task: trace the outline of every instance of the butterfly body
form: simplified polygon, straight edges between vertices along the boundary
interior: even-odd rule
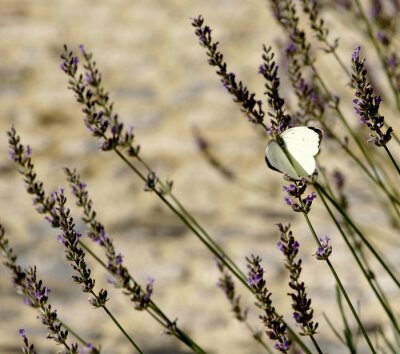
[[[319,128],[305,127],[296,127],[287,129],[275,139],[271,139],[268,143],[265,152],[265,158],[268,166],[272,169],[290,176],[291,178],[298,179],[312,175],[315,172],[316,164],[314,156],[318,154],[320,142],[323,134]]]

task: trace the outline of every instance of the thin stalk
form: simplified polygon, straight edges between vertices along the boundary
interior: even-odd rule
[[[348,77],[351,77],[351,75],[350,71],[346,66],[338,55],[335,49],[333,52],[332,50],[332,53],[335,58],[341,67]]]
[[[267,354],[274,354],[270,348],[268,346],[256,332],[251,326],[248,322],[247,320],[243,322],[245,323],[245,325],[248,329],[252,335],[255,340],[269,353]]]
[[[173,324],[168,318],[154,302],[150,300],[149,307],[145,309],[149,314],[165,328],[170,328]],[[196,353],[203,354],[207,353],[199,346],[187,335],[183,331],[176,327],[174,333],[178,335],[176,336],[180,339],[192,349]],[[109,271],[106,265],[97,255],[92,252],[90,248],[85,245],[81,240],[79,243],[87,252],[89,254],[106,270]],[[67,328],[71,333],[79,339],[79,337],[71,330]],[[88,343],[82,342],[86,345]],[[154,313],[151,311],[153,309]]]
[[[240,269],[237,265],[224,251],[212,238],[208,233],[197,221],[192,215],[181,203],[174,195],[171,191],[169,194],[171,198],[175,203],[182,213],[193,223],[195,227],[197,227],[204,237],[206,239],[214,246],[216,250],[220,252],[224,256],[227,261],[231,263],[232,267],[235,268],[238,273],[242,273]],[[144,160],[137,156],[138,161],[145,167],[148,172],[152,172],[152,170],[148,164]],[[163,188],[165,186],[161,180],[159,182]]]
[[[379,185],[384,185],[381,179],[379,174],[376,169],[377,162],[372,160],[372,156],[368,152],[359,137],[355,134],[353,130],[348,123],[338,105],[337,103],[333,108],[336,112],[339,118],[350,134],[356,143],[362,153],[366,159],[371,169],[374,173],[375,177],[379,182]],[[330,97],[332,97],[332,95],[325,83],[313,64],[309,64],[315,76],[324,90],[326,94]],[[387,176],[383,169],[380,170],[386,175],[387,180]]]
[[[395,98],[396,104],[398,111],[400,111],[400,93],[395,87],[386,63],[385,64],[385,59],[377,41],[374,35],[372,27],[366,16],[364,11],[359,0],[355,0],[356,5],[360,16],[366,27],[367,34],[370,40],[373,45],[378,56],[381,62],[390,86]]]
[[[153,190],[156,194],[170,209],[185,224],[203,243],[212,253],[220,259],[223,263],[232,273],[248,290],[253,292],[247,283],[247,279],[243,272],[239,271],[236,271],[236,267],[232,265],[228,262],[226,257],[225,252],[218,253],[213,246],[217,244],[210,238],[213,244],[211,246],[207,241],[189,221],[185,214],[178,211],[161,193],[154,189]],[[128,165],[131,170],[135,173],[144,181],[146,181],[146,179],[142,173],[117,149],[113,149],[123,161]],[[286,325],[289,332],[296,341],[302,348],[306,353],[311,354],[311,352],[304,343],[290,327],[289,325]]]
[[[81,247],[97,261],[101,266],[107,270],[107,266],[106,265],[93,251],[80,240],[79,239],[78,243]]]
[[[376,179],[360,159],[353,153],[349,147],[340,140],[334,132],[329,129],[323,121],[321,121],[323,128],[327,131],[329,131],[329,133],[333,138],[345,151],[371,180],[374,183],[379,187],[380,187],[389,200],[397,216],[400,217],[400,210],[399,212],[400,201],[386,186],[380,179]]]
[[[173,326],[174,328],[173,334],[179,339],[183,342],[196,353],[203,354],[207,353],[199,346],[187,335],[181,330],[173,323],[171,321],[151,299],[149,302],[149,306],[144,309],[158,322],[164,327],[170,330]],[[87,246],[80,240],[79,242],[80,246],[98,262],[106,271],[110,271],[104,262]],[[135,280],[131,277],[129,278],[133,281]],[[110,274],[114,275],[113,273]]]
[[[319,354],[323,354],[323,352],[319,346],[318,343],[313,335],[311,335],[309,336],[314,346]]]
[[[351,79],[351,73],[350,71],[344,63],[339,56],[336,51],[336,48],[330,44],[329,43],[326,38],[323,41],[323,42],[328,48],[328,53],[331,53],[334,57],[348,78]],[[392,134],[392,136],[396,141],[396,142],[400,143],[400,141],[396,134]],[[386,122],[384,122],[385,127],[388,128],[388,126]]]
[[[361,231],[358,228],[352,221],[348,215],[342,209],[330,195],[316,182],[314,185],[318,192],[323,194],[330,202],[341,215],[343,218],[351,227],[375,257],[388,274],[392,279],[397,286],[400,287],[400,282],[391,270],[391,268],[382,257],[365,237]]]
[[[162,326],[169,330],[169,333],[174,335],[189,347],[194,352],[200,354],[208,354],[199,346],[187,335],[181,330],[172,322],[165,315],[158,307],[154,302],[150,301],[149,308],[146,309],[150,316],[158,322]]]
[[[290,336],[295,339],[295,340],[300,346],[304,351],[304,352],[308,354],[312,354],[312,353],[304,343],[291,328],[282,318],[283,324],[284,322],[287,327],[287,328],[289,335]]]
[[[335,270],[329,259],[326,259],[326,262],[331,272],[335,279],[337,284],[347,303],[366,341],[372,353],[376,354],[376,352],[363,325],[358,315],[355,310],[351,301],[345,289],[342,284],[340,279]],[[321,246],[320,242],[307,214],[303,213],[304,216],[310,230],[317,244]]]
[[[138,353],[143,354],[143,353],[133,340],[127,333],[125,330],[116,319],[112,314],[107,308],[106,306],[102,306],[102,307],[112,320],[115,324],[125,336],[136,350],[137,350]],[[95,295],[94,292],[93,295]]]
[[[381,336],[384,342],[389,349],[392,354],[398,354],[398,350],[397,352],[393,345],[388,339],[381,327],[379,327],[379,333]]]
[[[348,348],[349,348],[351,353],[356,353],[357,351],[356,347],[356,343],[353,339],[353,334],[350,327],[343,307],[341,295],[341,294],[339,289],[337,285],[335,288],[337,302],[342,320],[344,325],[344,329],[345,343]]]
[[[212,239],[207,239],[193,226],[184,213],[179,212],[161,193],[154,188],[153,190],[155,194],[159,197],[178,218],[199,238],[208,249],[224,263],[227,267],[242,283],[246,288],[250,289],[247,283],[247,279],[243,272],[237,270],[238,266],[233,266],[230,262],[226,261],[229,259],[225,253],[218,250],[222,250],[219,246],[215,247],[216,244],[215,241],[209,241]],[[144,181],[146,181],[145,176],[123,155],[118,149],[114,149],[118,155],[130,168],[134,172]]]
[[[148,312],[152,317],[173,334],[183,342],[196,353],[201,354],[208,354],[201,347],[190,338],[187,334],[177,327],[175,323],[171,322],[168,318],[159,308],[153,301],[150,301]],[[166,323],[159,319],[161,317]]]
[[[398,165],[390,151],[386,145],[383,146],[385,150],[390,158],[398,173],[399,175],[400,173],[400,169]]]
[[[399,335],[400,333],[400,329],[395,316],[393,315],[393,311],[390,306],[386,299],[380,290],[379,285],[372,282],[369,269],[365,269],[365,266],[363,265],[359,255],[358,255],[343,229],[340,224],[336,219],[330,207],[329,207],[323,194],[317,189],[319,196],[323,203],[331,218],[335,224],[356,261],[364,276],[384,310],[392,324],[396,330]]]
[[[81,337],[73,330],[70,327],[60,320],[59,321],[60,323],[62,327],[63,327],[71,334],[82,344],[86,346],[86,345],[90,343],[86,341]]]
[[[336,329],[332,322],[331,322],[326,314],[327,313],[322,312],[322,314],[328,325],[332,331],[333,333],[342,344],[346,345],[344,338],[342,338],[338,331]]]

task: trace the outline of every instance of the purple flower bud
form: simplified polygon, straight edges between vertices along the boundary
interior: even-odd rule
[[[147,279],[147,284],[149,285],[153,285],[155,281],[155,278],[151,276],[148,276]]]
[[[280,342],[276,342],[274,346],[274,348],[280,351],[285,352],[289,349],[290,346],[289,343],[285,342],[281,343]]]
[[[76,240],[79,241],[82,237],[82,233],[81,233],[77,231],[76,234]]]
[[[283,190],[288,193],[292,193],[296,192],[296,186],[293,184],[288,185],[290,186],[283,186]]]
[[[260,74],[265,75],[266,73],[266,69],[265,64],[261,64],[259,67],[258,72]]]
[[[209,26],[205,26],[203,30],[203,33],[209,35],[210,35],[212,31],[210,27]]]
[[[309,203],[313,203],[311,202],[317,197],[315,193],[316,192],[313,192],[306,197],[306,201]]]
[[[387,59],[387,65],[388,65],[390,69],[395,69],[398,65],[398,60],[396,54],[393,53],[391,57]]]
[[[90,73],[86,72],[84,76],[84,82],[89,85],[90,84],[93,82],[93,77]]]
[[[375,19],[379,17],[382,13],[382,9],[383,9],[381,0],[373,0],[372,3],[372,5],[370,9],[370,13],[371,17]]]
[[[333,246],[329,245],[330,238],[328,236],[324,236],[326,237],[320,238],[320,245],[317,249],[314,255],[315,255],[318,260],[327,260],[332,252],[332,247]]]
[[[18,332],[19,334],[22,338],[26,338],[26,334],[25,329],[21,328],[21,330],[20,328]]]
[[[277,242],[277,247],[279,250],[280,251],[283,253],[285,251],[285,247],[283,243],[280,241]]]
[[[293,200],[289,197],[286,196],[284,199],[287,205],[291,206],[295,204],[294,203]]]
[[[68,72],[68,66],[66,62],[64,60],[62,63],[61,61],[59,68],[60,66],[60,69],[66,73]]]
[[[286,50],[286,51],[288,54],[292,54],[297,52],[297,47],[294,43],[290,41],[287,45]]]
[[[23,303],[28,306],[32,306],[32,301],[29,299],[25,297],[23,299]]]
[[[123,261],[123,257],[121,253],[120,253],[116,255],[115,260],[117,265],[121,265]]]
[[[16,161],[16,154],[14,150],[12,152],[11,150],[8,154],[9,159]]]
[[[262,279],[262,274],[258,273],[256,274],[251,274],[247,280],[247,284],[250,286],[257,286]]]
[[[27,145],[25,151],[25,158],[27,158],[31,157],[31,149],[29,145]]]
[[[359,55],[361,48],[361,46],[356,46],[352,54],[352,60],[355,61],[359,61]]]
[[[108,237],[104,229],[105,228],[101,228],[100,232],[99,233],[99,241],[104,242],[108,239]]]
[[[79,182],[79,185],[78,185],[81,192],[85,191],[87,185],[85,183],[81,182]]]

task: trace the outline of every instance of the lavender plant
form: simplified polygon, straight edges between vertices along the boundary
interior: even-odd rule
[[[399,143],[393,116],[381,114],[381,107],[390,108],[389,94],[394,97],[394,107],[400,112],[400,67],[397,52],[398,25],[396,21],[400,8],[397,0],[385,3],[379,0],[372,1],[369,16],[360,0],[335,2],[310,0],[268,0],[270,8],[283,33],[285,46],[284,54],[287,70],[278,67],[272,45],[264,45],[258,72],[264,80],[266,103],[230,70],[218,42],[214,41],[211,30],[201,15],[192,19],[195,34],[222,83],[249,122],[260,128],[266,139],[274,142],[266,152],[267,166],[282,173],[284,197],[280,203],[290,207],[290,212],[303,217],[309,235],[315,244],[313,251],[302,249],[302,257],[308,257],[315,273],[320,271],[320,264],[325,263],[334,279],[338,312],[342,321],[342,330],[312,302],[301,276],[305,266],[299,253],[301,244],[288,226],[278,223],[279,234],[274,236],[289,274],[287,293],[291,301],[292,318],[287,318],[274,297],[268,278],[269,258],[263,266],[261,256],[242,254],[247,263],[247,274],[175,195],[172,180],[163,180],[146,159],[132,128],[126,128],[117,114],[93,55],[80,45],[78,55],[65,45],[61,57],[61,69],[68,79],[68,85],[82,109],[84,124],[103,152],[113,152],[143,184],[144,191],[152,193],[165,206],[195,235],[215,259],[220,275],[217,285],[225,295],[234,318],[245,325],[260,350],[267,352],[295,353],[299,347],[305,353],[327,353],[323,334],[330,328],[342,346],[352,353],[362,350],[374,353],[396,352],[400,344],[400,329],[396,308],[381,277],[390,280],[397,293],[400,287],[395,260],[390,259],[364,228],[354,212],[351,193],[344,184],[350,177],[333,168],[322,158],[315,162],[315,153],[310,152],[309,146],[315,140],[318,151],[324,130],[323,144],[331,144],[343,158],[356,165],[361,177],[370,186],[372,195],[392,219],[393,229],[400,224],[400,203],[398,181],[400,171],[396,156]],[[106,305],[111,299],[107,289],[95,290],[96,282],[86,255],[90,255],[113,278],[111,283],[129,298],[127,305],[146,312],[160,324],[164,333],[172,335],[194,353],[207,353],[178,325],[177,320],[171,320],[154,300],[154,278],[149,277],[146,285],[141,286],[124,263],[124,256],[98,217],[86,184],[75,169],[67,166],[64,171],[87,231],[76,229],[63,188],[48,194],[36,174],[29,145],[23,145],[15,128],[11,127],[8,133],[10,149],[9,156],[15,163],[24,180],[27,193],[33,196],[34,207],[59,233],[58,240],[64,247],[65,261],[72,266],[74,282],[90,295],[89,304],[105,311],[136,352],[146,352],[122,326]],[[40,265],[23,268],[16,262],[17,258],[0,225],[0,247],[5,260],[4,265],[11,271],[13,284],[24,297],[24,302],[38,311],[38,317],[47,329],[48,337],[61,346],[62,353],[99,353],[101,349],[86,341],[68,325],[61,321],[49,301],[50,290],[37,275]],[[331,30],[324,18],[324,10],[346,12],[355,18],[354,27],[365,31],[366,38],[374,48],[391,92],[377,90],[360,55],[360,44],[343,60],[341,56],[339,36],[332,40]],[[337,269],[338,238],[325,236],[320,229],[336,229],[351,255],[349,269],[362,276],[369,292],[383,312],[386,322],[378,323],[376,332],[370,328],[361,308],[356,308],[357,295],[348,290]],[[347,115],[346,101],[338,94],[318,66],[318,62],[331,54],[356,91],[352,100],[355,115]],[[224,164],[209,148],[209,143],[195,128],[194,133],[200,151],[211,166],[232,183],[237,183],[258,194],[264,193],[265,188],[247,181],[242,172]],[[28,338],[24,328],[18,331],[23,343],[22,352],[34,354],[38,351]],[[356,115],[370,131],[372,144],[366,143]],[[244,288],[255,304],[254,308],[243,307],[245,300],[240,294]],[[327,218],[319,221],[313,211],[316,203],[326,212]],[[103,256],[97,256],[87,244],[86,239],[102,248]],[[287,135],[291,130],[295,141],[289,150]],[[282,86],[285,74],[289,87]],[[371,145],[384,148],[384,154]],[[71,341],[69,335],[73,335],[79,344]],[[381,328],[392,329],[392,336]],[[358,336],[363,337],[363,344],[358,344]]]
[[[37,272],[36,267],[31,267],[24,269],[17,263],[17,257],[12,249],[9,245],[9,241],[6,237],[4,228],[0,224],[0,248],[5,259],[3,263],[11,272],[12,278],[12,282],[16,289],[17,293],[23,295],[25,304],[38,310],[38,317],[41,321],[48,331],[47,338],[54,340],[59,345],[63,347],[63,353],[68,354],[75,354],[79,353],[79,347],[77,343],[67,343],[69,331],[88,349],[88,353],[96,354],[101,352],[96,347],[85,341],[65,324],[59,320],[56,309],[55,311],[49,302],[49,297],[50,289],[44,285],[42,280],[37,279]],[[23,340],[24,345],[23,350],[24,353],[36,353],[34,345],[30,345],[24,329],[20,329],[19,334]]]
[[[144,291],[123,264],[123,255],[116,252],[113,241],[109,238],[102,223],[98,221],[96,213],[93,209],[93,202],[89,197],[86,185],[75,171],[65,168],[65,173],[73,194],[77,199],[76,204],[83,209],[82,221],[89,226],[88,238],[103,247],[107,260],[107,265],[82,241],[82,235],[76,238],[75,247],[80,246],[110,273],[115,278],[114,286],[124,289],[124,294],[128,296],[135,305],[135,310],[145,310],[162,325],[167,333],[175,336],[198,353],[204,353],[203,349],[199,346],[183,331],[179,327],[176,322],[168,318],[158,306],[151,299],[153,288],[154,279],[150,277]],[[60,218],[56,206],[56,194],[46,195],[42,181],[37,181],[37,177],[32,159],[30,147],[23,145],[13,126],[9,131],[10,156],[18,166],[19,172],[23,175],[27,192],[34,196],[33,203],[39,213],[45,214],[45,219],[54,227],[61,227]],[[64,235],[60,235],[59,239],[62,243],[66,243]],[[83,250],[78,250],[79,257],[83,257]],[[103,303],[107,293],[102,291]],[[89,275],[89,273],[83,269],[85,277]],[[95,296],[94,301],[94,306],[97,301]],[[83,265],[86,262],[77,262]],[[85,280],[82,277],[76,279]],[[85,290],[91,291],[90,287]],[[65,214],[64,216],[64,227],[65,225]],[[72,259],[77,257],[68,257]],[[86,280],[91,283],[90,279]]]

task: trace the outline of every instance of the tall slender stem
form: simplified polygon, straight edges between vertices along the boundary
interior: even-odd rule
[[[367,343],[372,353],[376,354],[376,352],[363,325],[346,291],[341,282],[341,281],[329,259],[326,259],[326,262],[330,270],[334,277],[336,282],[348,305]],[[303,214],[311,232],[318,245],[321,245],[317,235],[315,231],[307,214],[303,212]]]
[[[398,173],[399,175],[400,173],[400,169],[398,165],[390,151],[386,145],[384,145],[384,148],[390,158]]]
[[[318,192],[323,194],[330,202],[341,215],[343,218],[351,227],[375,257],[388,274],[392,279],[397,286],[400,287],[400,282],[392,271],[390,266],[386,262],[381,255],[377,252],[375,247],[371,245],[371,244],[366,238],[363,234],[353,222],[347,214],[325,190],[322,186],[316,183],[314,185]]]
[[[252,291],[247,282],[247,278],[241,270],[237,271],[238,267],[236,267],[228,261],[227,263],[227,258],[224,252],[218,252],[214,247],[215,243],[210,236],[211,244],[199,232],[191,223],[184,213],[179,212],[161,193],[154,189],[153,190],[156,194],[178,217],[205,245],[210,251],[222,261],[233,274],[248,290]],[[118,155],[131,169],[134,172],[144,181],[147,179],[144,176],[118,149],[113,149]],[[311,352],[305,344],[293,330],[287,324],[287,329],[290,334],[307,354],[311,354]]]
[[[389,71],[388,66],[386,62],[382,52],[376,39],[374,35],[372,27],[366,16],[361,4],[359,0],[355,0],[356,5],[360,16],[365,25],[368,37],[373,45],[378,56],[381,62],[387,78],[392,91],[395,97],[395,100],[398,111],[400,111],[400,93],[395,87]]]
[[[104,306],[102,307],[112,320],[116,325],[129,341],[132,345],[137,351],[138,353],[143,354],[143,353],[141,350],[133,340],[127,333],[123,327],[120,324],[112,314],[107,308],[108,307]]]
[[[346,243],[356,261],[364,276],[383,308],[393,325],[399,335],[400,335],[400,329],[397,320],[393,314],[393,310],[391,309],[389,304],[386,300],[383,293],[379,288],[379,285],[373,283],[370,275],[372,270],[368,269],[365,269],[364,265],[363,265],[359,255],[356,252],[353,245],[351,245],[350,241],[342,228],[340,224],[336,219],[331,209],[327,203],[323,194],[318,190],[317,190],[320,197],[323,203],[331,218],[335,224]]]

